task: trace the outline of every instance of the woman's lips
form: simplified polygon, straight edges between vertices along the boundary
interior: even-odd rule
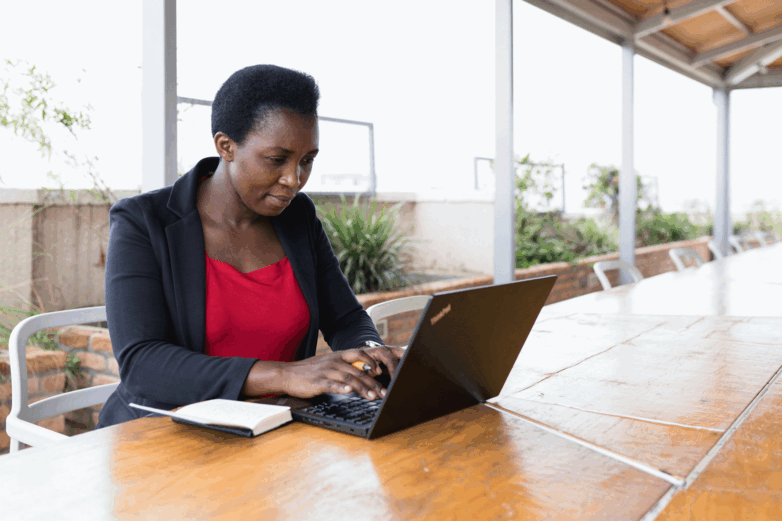
[[[267,198],[275,205],[280,206],[288,206],[291,201],[293,197],[278,196],[271,194],[267,194]]]

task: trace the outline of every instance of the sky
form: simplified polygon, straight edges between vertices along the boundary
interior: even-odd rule
[[[320,115],[373,123],[378,191],[414,193],[419,197],[458,200],[491,198],[490,190],[474,190],[474,158],[494,155],[494,3],[486,0],[405,0],[374,2],[349,0],[225,1],[218,4],[199,0],[177,2],[178,95],[210,100],[229,74],[252,63],[271,63],[308,72],[318,81],[321,91]],[[91,105],[92,126],[75,141],[63,133],[53,133],[54,147],[93,156],[100,176],[113,189],[137,189],[141,183],[141,86],[142,2],[47,1],[33,0],[4,5],[0,58],[26,61],[49,73],[57,85],[55,94],[73,108]],[[621,164],[621,48],[518,0],[514,1],[514,142],[517,155],[564,164],[568,210],[575,210],[583,200],[582,182],[590,164]],[[681,211],[694,200],[714,208],[716,156],[716,112],[711,89],[640,57],[635,57],[635,158],[637,173],[656,180],[659,204],[667,211]],[[782,88],[734,91],[731,100],[731,211],[744,213],[756,199],[771,207],[782,207],[782,167],[775,154],[782,132]],[[91,181],[56,158],[50,162],[41,158],[35,147],[0,128],[0,151],[7,160],[0,188],[34,188],[55,183],[45,174],[53,169],[68,188],[89,187]],[[367,128],[323,123],[312,188],[318,174],[368,173]],[[199,159],[214,154],[207,107],[180,106],[179,162],[186,171]]]

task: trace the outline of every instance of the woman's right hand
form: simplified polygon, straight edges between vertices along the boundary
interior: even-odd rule
[[[294,397],[308,398],[325,393],[347,394],[351,392],[355,392],[366,399],[371,400],[384,397],[387,391],[372,377],[382,373],[379,363],[362,349],[352,349],[318,355],[301,361],[282,363],[273,363],[275,367],[274,376],[267,373],[269,362],[257,362],[252,368],[243,388],[243,394],[254,396],[271,392],[282,392]],[[362,362],[371,368],[367,371],[362,371],[353,366],[353,362]]]

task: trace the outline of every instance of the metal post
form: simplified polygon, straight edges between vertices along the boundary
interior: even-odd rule
[[[505,283],[514,280],[515,262],[515,180],[513,134],[513,33],[512,0],[495,0],[495,40],[496,72],[495,76],[496,88],[496,148],[494,164],[495,180],[494,219],[494,284]]]
[[[729,129],[730,91],[724,87],[714,89],[714,102],[717,108],[717,146],[716,199],[713,232],[713,239],[722,255],[726,255],[729,251],[728,238],[731,226],[730,220],[729,189]]]
[[[631,43],[627,42],[622,47],[622,164],[619,179],[619,253],[620,259],[634,265],[636,200],[637,194],[634,158],[634,49]],[[620,271],[621,283],[632,282],[629,276]]]
[[[374,127],[371,122],[368,127],[369,141],[370,176],[370,180],[369,193],[370,197],[375,197],[377,190],[377,184],[375,166],[374,137]]]
[[[177,177],[177,152],[176,141],[177,107],[176,50],[176,0],[144,0],[143,7],[142,97],[142,191],[145,192],[173,184]]]

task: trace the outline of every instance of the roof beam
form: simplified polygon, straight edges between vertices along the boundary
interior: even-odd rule
[[[745,24],[736,18],[735,16],[722,6],[718,6],[715,10],[724,18],[733,25],[740,30],[746,35],[751,34],[751,29]]]
[[[721,87],[724,83],[722,76],[717,72],[708,67],[697,68],[690,65],[691,56],[674,46],[671,41],[659,34],[636,41],[635,44],[638,54],[695,80],[713,87]]]
[[[740,60],[728,69],[725,82],[729,85],[735,85],[740,83],[754,74],[764,67],[782,57],[782,42],[777,42],[756,50]]]
[[[697,67],[709,62],[743,51],[750,48],[759,46],[774,42],[782,39],[782,25],[772,29],[746,37],[738,41],[696,54],[692,60],[691,65]]]
[[[748,78],[741,83],[732,87],[734,89],[760,88],[773,87],[782,87],[782,69],[774,69],[765,74],[756,74]]]
[[[733,2],[737,0],[694,0],[689,3],[679,8],[669,10],[668,22],[664,14],[656,15],[640,21],[635,26],[634,33],[635,39],[657,32],[670,26],[698,16],[705,13]]]
[[[619,43],[632,38],[633,27],[631,22],[615,13],[604,8],[590,0],[526,0],[524,1],[611,41]]]

